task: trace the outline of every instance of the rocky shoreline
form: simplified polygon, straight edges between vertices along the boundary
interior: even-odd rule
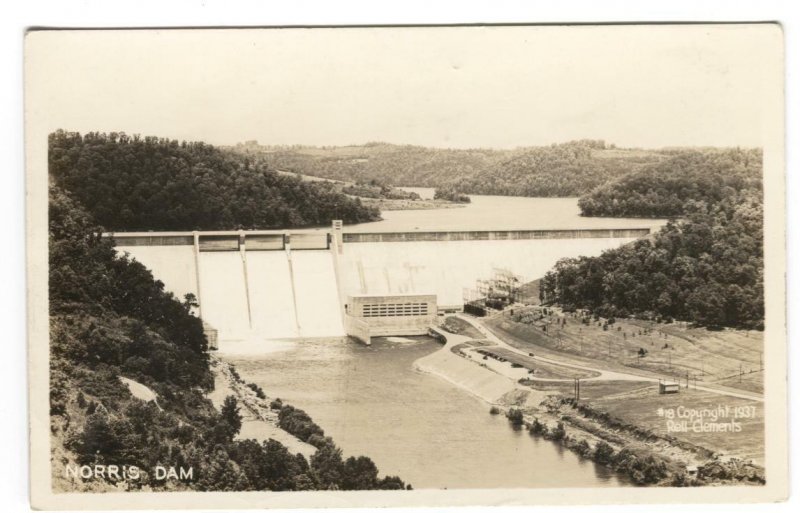
[[[254,438],[261,441],[271,438],[277,440],[290,449],[294,453],[300,453],[308,457],[315,453],[317,448],[305,442],[296,436],[281,428],[279,424],[279,410],[271,407],[273,400],[266,396],[260,388],[250,385],[240,377],[234,366],[212,355],[210,361],[211,369],[215,376],[216,385],[214,394],[210,398],[219,409],[225,396],[232,395],[243,408],[243,419],[242,438]],[[264,396],[259,398],[259,392]]]

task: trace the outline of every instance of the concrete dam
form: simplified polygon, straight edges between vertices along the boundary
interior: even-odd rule
[[[193,292],[200,304],[196,312],[222,343],[235,341],[353,336],[369,343],[369,334],[390,333],[380,315],[390,315],[405,323],[429,324],[438,309],[461,309],[464,290],[474,286],[477,280],[490,277],[497,268],[507,269],[527,281],[543,276],[560,258],[595,255],[649,234],[650,228],[561,230],[344,233],[340,222],[335,221],[331,230],[195,232],[111,232],[119,252],[126,253],[150,269],[177,298]]]

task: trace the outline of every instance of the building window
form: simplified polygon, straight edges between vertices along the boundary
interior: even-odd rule
[[[362,317],[387,317],[410,316],[424,316],[428,314],[428,303],[412,303],[394,303],[372,304],[362,304]]]

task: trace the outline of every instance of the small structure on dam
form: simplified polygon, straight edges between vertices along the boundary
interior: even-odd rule
[[[421,294],[373,295],[362,295],[348,296],[345,306],[345,328],[347,335],[369,344],[372,336],[408,335],[425,335],[436,320],[437,314],[436,294]]]

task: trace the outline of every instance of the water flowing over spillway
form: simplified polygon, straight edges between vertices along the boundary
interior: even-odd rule
[[[244,266],[240,253],[236,252],[207,252],[199,254],[200,296],[201,309],[203,320],[219,331],[220,339],[231,340],[247,339],[252,330],[249,307],[248,292],[250,285],[245,279]]]
[[[295,285],[297,312],[300,328],[300,336],[309,337],[344,336],[344,331],[333,259],[329,251],[296,251],[292,252],[293,276]]]
[[[191,292],[198,298],[203,321],[219,332],[220,341],[328,337],[345,336],[333,259],[329,250],[267,251],[207,251],[197,253],[195,269],[195,254],[193,246],[171,246],[119,246],[119,251],[128,253],[151,270],[156,278],[165,282],[165,288],[180,298]]]
[[[296,251],[201,252],[199,256],[202,310],[203,320],[218,330],[221,340],[304,338],[331,336],[344,336],[340,307],[332,258],[328,250],[303,250]]]
[[[289,261],[284,251],[255,251],[247,253],[248,277],[250,284],[250,297],[253,315],[253,326],[255,332],[269,334],[271,338],[291,338],[299,336],[298,322],[295,313],[292,280],[289,270]]]

